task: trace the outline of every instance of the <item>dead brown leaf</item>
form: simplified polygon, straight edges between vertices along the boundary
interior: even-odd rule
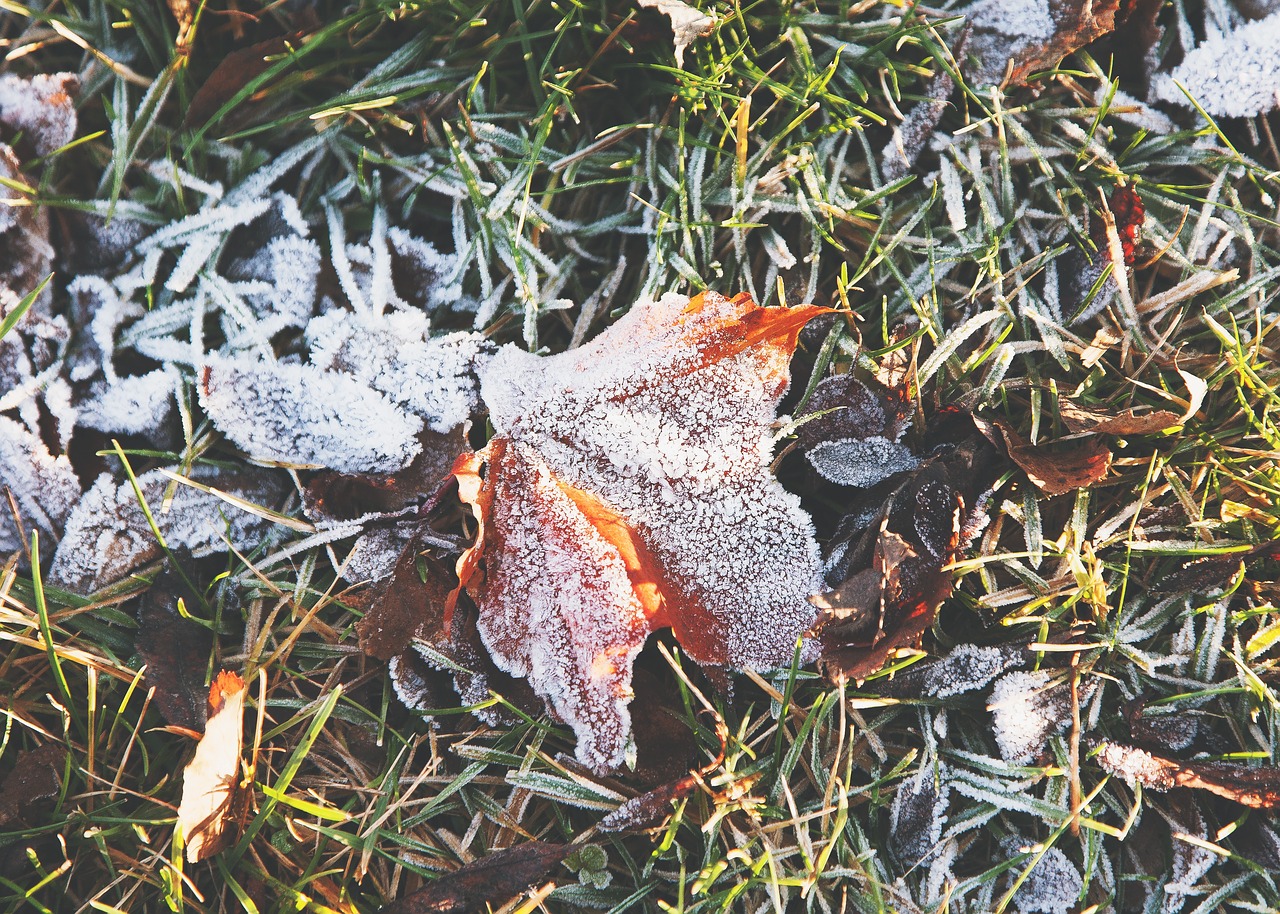
[[[209,690],[205,685],[205,677],[212,647],[212,633],[197,623],[182,617],[177,608],[179,599],[190,609],[199,605],[199,598],[183,575],[167,565],[139,601],[137,612],[138,628],[134,646],[146,665],[146,681],[155,691],[155,703],[168,723],[198,732],[204,729],[208,714]],[[187,554],[186,569],[195,569]]]
[[[1140,413],[1131,408],[1118,412],[1111,412],[1101,409],[1085,407],[1063,398],[1059,400],[1059,414],[1069,430],[1074,433],[1090,433],[1120,435],[1139,435],[1152,434],[1180,424],[1182,420],[1177,414],[1167,410]]]
[[[984,436],[1008,455],[1037,487],[1048,496],[1055,496],[1093,485],[1105,477],[1110,467],[1112,456],[1111,451],[1095,439],[1067,443],[1032,445],[1020,436],[1008,423],[1001,419],[987,420],[975,415],[972,420]]]
[[[1136,782],[1145,787],[1159,791],[1182,787],[1203,790],[1253,808],[1280,808],[1280,767],[1272,765],[1252,766],[1241,763],[1202,761],[1184,761],[1109,740],[1102,740],[1097,747],[1096,759],[1103,769],[1132,783]]]
[[[244,680],[236,673],[224,670],[217,675],[210,687],[208,703],[208,720],[191,762],[184,768],[182,795],[175,828],[186,845],[186,859],[193,863],[207,859],[224,848],[233,840],[241,798],[247,798],[240,782],[243,741],[242,729],[246,690]]]
[[[497,907],[542,880],[579,846],[547,843],[534,841],[491,853],[485,857],[438,878],[427,886],[382,908],[380,914],[469,914]]]
[[[951,590],[952,574],[942,569],[953,556],[959,540],[964,504],[943,463],[925,465],[896,491],[884,507],[879,523],[873,525],[856,548],[868,557],[854,560],[857,570],[835,590],[811,599],[822,612],[812,631],[823,646],[822,667],[832,679],[861,680],[879,670],[895,651],[915,646],[932,623],[938,606]]]
[[[18,818],[34,801],[57,795],[67,751],[63,746],[51,743],[37,748],[19,753],[13,768],[0,785],[0,825],[4,825]]]

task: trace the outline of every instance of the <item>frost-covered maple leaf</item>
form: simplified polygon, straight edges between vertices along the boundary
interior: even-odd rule
[[[483,525],[476,543],[459,561],[460,578],[479,606],[479,632],[500,668],[527,680],[578,736],[578,758],[598,770],[621,764],[631,733],[629,704],[633,661],[651,632],[669,626],[688,654],[702,664],[763,670],[788,664],[816,612],[806,599],[820,587],[818,550],[810,518],[769,472],[775,409],[789,382],[789,361],[802,325],[823,310],[812,306],[763,309],[744,294],[732,299],[706,292],[692,299],[673,294],[637,303],[625,317],[586,346],[544,359],[508,345],[480,369],[481,392],[497,434],[479,454],[463,456],[456,467],[462,498],[473,506]]]

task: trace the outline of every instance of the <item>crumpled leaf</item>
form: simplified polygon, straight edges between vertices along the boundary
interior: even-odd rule
[[[1032,445],[1024,439],[1006,422],[1000,419],[986,420],[974,415],[973,422],[991,442],[1004,450],[1013,461],[1045,495],[1053,496],[1091,486],[1105,477],[1111,465],[1112,452],[1096,439],[1091,439],[1054,446],[1042,444]]]
[[[1095,758],[1103,769],[1132,783],[1159,791],[1166,791],[1176,787],[1187,787],[1206,791],[1252,808],[1280,808],[1280,767],[1269,765],[1252,766],[1244,763],[1205,761],[1186,761],[1105,739],[1098,742]]]
[[[860,680],[879,670],[897,650],[914,646],[932,623],[936,609],[952,588],[952,574],[942,570],[957,548],[964,511],[963,500],[942,463],[930,463],[910,478],[892,495],[858,545],[850,567],[858,569],[833,590],[810,599],[822,611],[812,631],[822,644],[822,664],[829,677]]]
[[[124,579],[129,573],[163,554],[140,506],[132,484],[103,473],[78,502],[69,517],[49,571],[49,581],[55,585],[79,593],[88,593]],[[170,549],[188,549],[196,558],[225,550],[229,541],[236,549],[250,550],[261,542],[264,529],[271,524],[262,517],[241,510],[215,495],[177,484],[171,504],[164,510],[164,496],[171,482],[159,469],[138,476],[138,484]],[[195,474],[194,478],[256,505],[268,506],[282,494],[279,482],[269,477],[231,474]]]
[[[983,0],[966,8],[974,29],[968,47],[978,63],[966,73],[975,86],[1007,83],[1013,86],[1025,85],[1035,72],[1053,68],[1066,56],[1113,30],[1120,0]]]
[[[420,313],[362,314],[336,309],[311,320],[307,333],[312,348],[310,364],[285,363],[246,355],[209,357],[201,373],[200,403],[218,427],[254,460],[297,466],[320,466],[351,474],[391,474],[405,468],[423,449],[419,437],[425,426],[441,434],[463,423],[474,406],[477,392],[472,369],[484,348],[483,337],[469,332],[430,338],[427,317]]]
[[[496,908],[543,879],[579,846],[531,841],[497,851],[438,878],[425,887],[382,908],[380,914],[464,914]]]
[[[481,526],[476,544],[459,560],[458,574],[479,607],[479,631],[499,667],[528,680],[558,716],[575,728],[580,761],[602,771],[621,763],[630,733],[631,667],[649,632],[669,626],[688,654],[701,664],[758,669],[786,665],[815,612],[805,599],[818,589],[818,551],[809,517],[768,472],[774,411],[789,382],[789,360],[802,325],[823,310],[812,306],[763,310],[744,294],[732,299],[708,292],[691,299],[672,294],[636,304],[628,314],[588,345],[543,359],[508,345],[481,369],[482,394],[497,434],[480,454],[463,458],[456,467],[460,496],[477,513]]]
[[[826,379],[816,387],[807,408],[815,416],[799,425],[798,438],[810,463],[824,478],[841,485],[869,488],[892,476],[916,468],[920,460],[899,440],[910,425],[910,401],[901,390],[875,391],[849,373]]]
[[[670,19],[674,42],[674,51],[677,67],[683,68],[684,51],[695,39],[710,34],[716,26],[716,20],[681,0],[636,0],[638,6],[655,10]]]
[[[185,843],[187,860],[193,863],[208,859],[233,841],[238,802],[245,795],[240,783],[243,742],[243,719],[246,690],[244,680],[237,674],[223,669],[211,683],[208,700],[208,720],[193,757],[184,769],[182,794],[175,829]]]
[[[1151,434],[1181,424],[1182,418],[1177,414],[1167,410],[1159,410],[1141,413],[1132,408],[1117,412],[1082,406],[1063,398],[1058,403],[1059,414],[1067,428],[1074,433],[1090,432],[1099,434],[1126,435],[1138,435]]]

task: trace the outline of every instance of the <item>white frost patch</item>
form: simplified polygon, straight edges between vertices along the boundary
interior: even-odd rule
[[[79,79],[72,73],[37,74],[29,79],[10,74],[0,76],[0,122],[16,132],[21,131],[30,139],[37,154],[44,156],[69,143],[74,137],[77,121],[72,95],[78,89]]]
[[[1159,99],[1192,107],[1179,84],[1211,115],[1222,117],[1248,117],[1268,112],[1280,105],[1280,11],[1263,19],[1245,24],[1226,35],[1216,34],[1210,36],[1167,75],[1160,76],[1152,86],[1153,95]]]
[[[336,309],[312,320],[307,329],[312,364],[321,369],[341,372],[383,394],[394,403],[423,418],[434,431],[445,432],[465,421],[476,404],[477,386],[472,369],[485,343],[482,334],[463,332],[430,338],[427,317],[420,312],[396,312],[384,314],[354,313]]]
[[[1067,914],[1075,908],[1084,887],[1082,875],[1074,863],[1058,848],[1050,847],[1043,852],[1020,887],[1014,898],[1015,909],[1026,914]],[[1011,856],[1023,850],[1015,837],[1004,841]]]
[[[847,438],[821,442],[809,451],[806,456],[815,469],[828,480],[843,485],[865,488],[873,486],[895,474],[913,469],[920,464],[918,459],[904,446],[881,436],[874,436],[863,439]]]
[[[29,536],[31,523],[47,534],[56,534],[81,495],[80,483],[66,456],[52,456],[42,441],[17,422],[0,415],[0,487],[8,488],[16,499]],[[7,501],[0,498],[0,550],[11,551],[19,546]]]
[[[118,378],[108,383],[95,385],[89,399],[80,402],[79,425],[117,434],[146,434],[162,430],[172,413],[181,377],[173,367],[165,367],[141,376]]]
[[[997,676],[1009,668],[1023,662],[1017,654],[994,647],[966,644],[956,646],[947,657],[929,666],[925,671],[925,682],[921,690],[926,694],[943,699],[984,688]]]
[[[1011,672],[1000,678],[992,691],[988,707],[993,717],[994,734],[1003,759],[1011,764],[1026,764],[1039,756],[1045,749],[1048,738],[1064,727],[1071,716],[1062,684],[1050,686],[1052,675],[1048,670]]]
[[[401,411],[384,395],[347,376],[304,365],[278,363],[242,357],[211,357],[200,373],[200,403],[218,428],[254,460],[298,466],[321,466],[347,473],[391,473],[407,465],[422,449],[417,437],[422,428],[422,421]]]
[[[1055,27],[1048,0],[981,0],[964,9],[964,13],[977,25],[987,30],[999,32],[1007,36],[1046,39],[1054,35]]]

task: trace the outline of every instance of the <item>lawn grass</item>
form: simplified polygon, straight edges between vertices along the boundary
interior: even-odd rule
[[[1193,393],[1182,371],[1205,383],[1202,407],[1179,429],[1113,441],[1114,467],[1102,484],[1046,499],[1009,465],[990,500],[992,517],[922,647],[864,683],[832,686],[807,668],[736,679],[732,694],[714,692],[678,651],[648,658],[672,691],[701,765],[718,757],[717,717],[728,731],[723,760],[657,831],[617,838],[593,831],[603,815],[643,788],[633,779],[596,777],[573,763],[570,730],[508,704],[516,724],[488,727],[456,707],[428,721],[400,706],[382,666],[356,646],[361,592],[336,577],[323,544],[274,560],[294,532],[251,553],[182,560],[203,600],[192,612],[212,634],[207,672],[242,667],[249,690],[251,806],[234,844],[205,864],[186,864],[171,831],[192,738],[163,725],[135,649],[136,605],[160,571],[158,564],[105,592],[77,595],[44,585],[36,559],[54,545],[37,539],[0,570],[0,772],[36,745],[67,748],[55,790],[0,827],[0,904],[10,911],[373,911],[449,869],[530,839],[595,845],[503,911],[1028,911],[1053,894],[1047,874],[1062,856],[1085,877],[1070,911],[1276,910],[1277,834],[1267,813],[1198,793],[1135,790],[1091,761],[1089,737],[1128,739],[1139,698],[1149,725],[1180,721],[1205,757],[1280,763],[1274,565],[1254,561],[1165,594],[1159,587],[1192,558],[1244,550],[1274,538],[1280,489],[1275,307],[1277,158],[1268,123],[1217,123],[1188,111],[1156,130],[1114,98],[1108,59],[1081,52],[1028,88],[1002,93],[961,85],[939,127],[951,140],[890,181],[881,152],[937,73],[953,72],[958,23],[949,10],[877,3],[716,5],[717,29],[691,45],[679,69],[661,16],[608,2],[382,2],[203,6],[186,52],[167,6],[86,0],[38,7],[0,0],[0,32],[14,72],[80,71],[78,143],[25,167],[36,201],[54,213],[118,213],[163,226],[198,209],[177,170],[231,189],[268,162],[306,160],[285,184],[317,225],[337,206],[349,237],[366,237],[381,199],[395,221],[462,255],[458,280],[475,310],[437,313],[439,328],[479,326],[495,340],[556,353],[591,336],[639,297],[674,290],[748,291],[762,304],[817,302],[856,316],[803,338],[795,377],[873,366],[895,348],[913,355],[925,427],[942,406],[982,407],[1033,440],[1062,434],[1059,403],[1184,410]],[[910,666],[963,644],[1033,649],[1028,668],[1070,685],[1077,722],[1025,766],[1001,760],[983,687],[934,696],[908,689]],[[1134,184],[1147,207],[1144,256],[1131,272],[1132,297],[1074,324],[1064,295],[1070,252],[1090,246],[1089,220],[1120,181]],[[218,61],[234,49],[285,35],[267,70],[187,116]],[[240,460],[197,415],[168,461]],[[805,500],[824,539],[852,507],[847,493],[810,486]],[[102,451],[139,474],[157,461],[137,441]],[[925,838],[894,810],[914,790]],[[790,457],[780,475],[803,489],[803,467]],[[60,262],[56,296],[78,267]]]

